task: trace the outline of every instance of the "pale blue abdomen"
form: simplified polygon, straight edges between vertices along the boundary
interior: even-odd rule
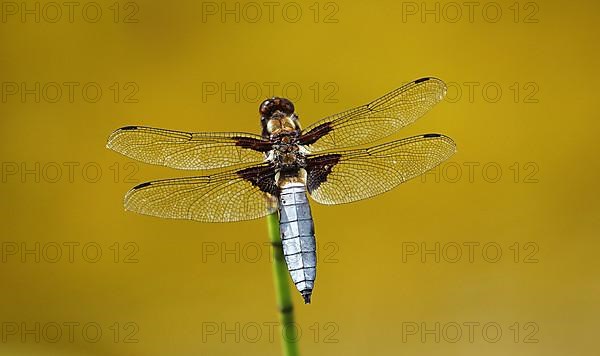
[[[298,289],[303,296],[305,303],[310,303],[310,298],[314,287],[314,283],[316,276],[316,243],[314,233],[314,226],[305,185],[298,182],[290,182],[281,187],[279,203],[280,223],[280,230],[284,256],[292,279]]]

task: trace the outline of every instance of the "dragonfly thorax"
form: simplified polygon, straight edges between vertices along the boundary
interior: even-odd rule
[[[296,132],[292,132],[276,136],[272,138],[274,142],[272,151],[268,154],[268,160],[272,162],[277,170],[284,172],[295,173],[300,169],[306,167],[306,160],[304,151],[297,142],[297,136]]]

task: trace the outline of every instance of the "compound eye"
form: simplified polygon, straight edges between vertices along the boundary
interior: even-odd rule
[[[279,111],[285,114],[290,115],[294,113],[294,107],[293,103],[289,100],[284,98],[274,97],[262,102],[259,108],[259,112],[262,117],[269,118],[275,111]]]
[[[259,112],[263,117],[267,117],[270,112],[273,105],[273,103],[270,98],[262,102],[259,108]]]
[[[284,98],[280,98],[279,106],[279,110],[289,115],[293,114],[295,109],[293,103],[289,100]]]

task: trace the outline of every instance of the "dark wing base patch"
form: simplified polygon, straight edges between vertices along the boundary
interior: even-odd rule
[[[269,165],[270,166],[255,166],[240,170],[236,172],[240,177],[248,181],[253,185],[257,187],[262,191],[271,195],[276,196],[279,194],[279,188],[275,181],[275,170],[273,166]]]
[[[436,78],[426,77],[411,82],[367,104],[325,118],[305,128],[299,140],[300,144],[308,146],[309,151],[314,153],[318,152],[367,144],[379,140],[392,134],[415,121],[443,99],[446,93],[446,86],[443,81]]]
[[[326,182],[328,176],[332,171],[334,166],[340,161],[341,155],[339,154],[327,154],[307,159],[307,188],[309,193],[311,193],[317,189],[318,189],[321,184]]]
[[[301,145],[311,145],[313,144],[322,137],[326,135],[332,131],[332,122],[325,122],[313,128],[308,132],[304,134],[299,138],[298,143]]]
[[[427,171],[449,158],[456,150],[456,146],[451,138],[438,134],[426,134],[407,138],[364,149],[348,150],[311,156],[308,159],[307,171],[308,175],[307,186],[312,198],[316,201],[323,204],[342,204],[372,197],[390,190],[398,185]]]
[[[238,136],[233,136],[232,139],[236,140],[236,146],[243,147],[241,148],[251,149],[255,151],[266,153],[272,149],[272,142],[267,142],[250,137]]]
[[[126,209],[138,213],[165,218],[187,219],[205,222],[227,222],[248,220],[262,217],[277,210],[277,187],[274,180],[274,171],[271,165],[264,164],[219,173],[212,175],[169,179],[142,183],[133,188],[127,193],[124,203]]]
[[[107,143],[107,147],[128,157],[147,163],[166,166],[178,169],[199,170],[204,170],[255,163],[264,161],[264,153],[271,149],[271,143],[257,135],[233,132],[227,133],[194,133],[139,126],[126,126],[115,131],[111,134]]]

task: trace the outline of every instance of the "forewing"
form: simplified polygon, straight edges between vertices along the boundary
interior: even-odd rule
[[[450,137],[436,134],[426,134],[391,142],[366,149],[350,150],[312,156],[307,160],[307,184],[308,190],[314,200],[323,204],[335,204],[348,203],[374,196],[390,190],[398,185],[431,169],[450,157],[456,150],[455,144]]]
[[[277,208],[277,202],[278,188],[275,183],[273,167],[267,164],[263,164],[242,169],[229,171],[213,175],[162,180],[144,183],[133,188],[125,195],[125,209],[143,214],[166,218],[197,220],[203,222],[229,222],[247,220],[263,217]]]
[[[181,169],[195,170],[210,169],[254,163],[264,161],[264,155],[271,147],[270,143],[259,136],[245,133],[193,133],[138,126],[127,126],[114,131],[110,136],[107,143],[107,147],[124,155],[143,162]]]
[[[362,145],[376,141],[394,133],[403,127],[413,122],[423,115],[437,103],[443,99],[446,93],[446,84],[438,78],[421,78],[405,85],[368,104],[328,117],[306,128],[300,139],[300,143],[306,145],[311,152],[318,152],[326,150]]]

